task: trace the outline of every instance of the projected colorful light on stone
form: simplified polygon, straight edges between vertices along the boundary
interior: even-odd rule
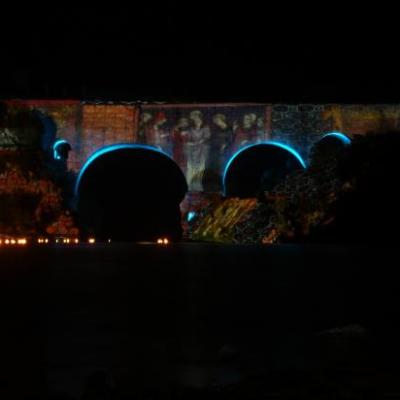
[[[228,168],[238,156],[255,145],[268,143],[288,152],[303,168],[310,162],[311,148],[325,138],[334,137],[347,146],[359,135],[367,135],[369,131],[377,134],[397,130],[400,119],[400,109],[399,105],[379,104],[371,105],[349,104],[262,104],[258,103],[224,104],[143,104],[136,102],[113,103],[109,102],[86,102],[75,100],[6,100],[5,104],[10,115],[17,115],[21,110],[40,114],[48,126],[40,143],[47,157],[60,161],[64,144],[69,144],[71,148],[62,170],[60,163],[55,163],[55,172],[61,180],[67,181],[60,174],[68,174],[68,181],[72,188],[71,192],[77,193],[81,178],[93,160],[109,151],[126,147],[156,151],[175,161],[185,176],[191,194],[195,194],[182,207],[183,215],[190,217],[187,212],[199,210],[192,204],[202,204],[201,198],[215,193],[221,195],[224,191],[224,181]],[[28,149],[26,138],[27,130],[13,126],[0,126],[0,151],[7,155],[6,177],[14,176],[17,168],[20,179],[8,179],[6,184],[2,185],[9,193],[15,186],[15,193],[23,186],[24,196],[31,196],[37,189],[34,178],[25,182],[23,172],[18,165],[19,151]],[[54,168],[49,160],[45,168]],[[42,200],[39,207],[46,207]],[[60,187],[60,193],[66,190]],[[5,198],[7,193],[0,193]]]

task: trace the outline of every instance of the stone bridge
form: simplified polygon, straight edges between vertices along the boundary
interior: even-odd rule
[[[150,151],[157,150],[166,154],[176,162],[184,174],[191,192],[222,192],[224,173],[238,152],[255,144],[269,143],[294,155],[304,167],[308,162],[311,147],[325,135],[332,132],[341,132],[350,138],[355,135],[400,130],[400,105],[365,105],[309,104],[152,104],[97,102],[85,102],[73,100],[10,100],[5,102],[10,110],[30,109],[36,112],[45,127],[43,146],[57,158],[62,158],[62,145],[69,145],[70,149],[67,164],[68,169],[76,174],[79,180],[80,173],[88,163],[105,152],[114,150],[124,145],[137,145]]]

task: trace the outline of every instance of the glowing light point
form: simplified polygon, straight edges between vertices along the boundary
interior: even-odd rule
[[[157,239],[157,244],[163,244],[163,239],[159,238],[161,239]]]
[[[90,244],[94,244],[95,242],[95,238],[92,237],[88,239],[88,243]]]
[[[191,212],[188,212],[187,219],[188,222],[190,222],[195,218],[196,214],[197,213],[193,211],[189,211]]]
[[[166,238],[163,239],[163,244],[165,245],[169,244],[169,240]]]
[[[27,243],[27,239],[25,238],[19,238],[21,239],[17,239],[17,244],[20,245],[26,245]]]

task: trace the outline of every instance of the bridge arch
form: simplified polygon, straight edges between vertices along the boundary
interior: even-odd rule
[[[225,196],[246,198],[247,197],[255,197],[260,191],[270,189],[286,177],[287,174],[297,169],[306,168],[306,164],[300,154],[290,146],[274,141],[270,141],[262,143],[252,144],[241,149],[233,155],[226,165],[223,175],[223,188]]]
[[[181,233],[179,204],[183,199],[188,189],[184,175],[178,165],[166,154],[157,148],[151,146],[136,144],[116,144],[102,148],[89,157],[78,175],[75,186],[75,205],[83,231],[104,239],[110,238],[114,240],[153,240],[161,236],[166,236],[175,240],[180,238]]]
[[[53,159],[58,161],[60,160],[67,159],[68,157],[68,153],[71,149],[71,145],[67,141],[63,139],[58,139],[60,140],[55,141],[52,147],[53,151]]]
[[[332,162],[333,160],[337,160],[344,155],[346,151],[352,143],[350,138],[344,134],[340,132],[331,132],[322,136],[319,140],[314,143],[310,150],[310,167],[313,168],[325,168],[324,165],[328,162]]]
[[[320,142],[325,141],[330,141],[335,142],[333,141],[339,142],[344,145],[348,147],[351,143],[351,139],[346,135],[340,132],[335,132],[337,131],[333,132],[330,132],[324,135],[323,136],[320,140]]]

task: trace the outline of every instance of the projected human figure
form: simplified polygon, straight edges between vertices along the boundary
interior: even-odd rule
[[[148,132],[148,136],[147,139],[149,144],[159,148],[171,156],[171,145],[169,132],[166,128],[167,118],[165,113],[161,111],[157,113],[154,117],[152,125]]]
[[[232,145],[233,139],[233,134],[231,126],[229,126],[227,119],[225,115],[221,113],[218,113],[213,116],[212,120],[213,124],[211,137],[210,142],[210,147],[208,167],[218,172],[227,159],[229,155],[230,149]]]
[[[189,115],[189,119],[191,124],[187,146],[187,171],[186,173],[187,181],[191,190],[196,191],[203,191],[203,186],[202,181],[208,157],[209,147],[209,142],[211,135],[209,127],[204,124],[202,111],[198,110],[194,110]]]
[[[257,142],[258,137],[257,132],[257,115],[254,113],[248,113],[243,116],[242,125],[236,124],[238,123],[234,124],[234,147],[233,145],[235,151],[244,146],[248,144]]]
[[[173,141],[173,158],[180,167],[186,175],[187,159],[187,141],[189,140],[190,130],[190,126],[189,119],[185,117],[180,117],[175,126],[172,130],[171,136]]]
[[[150,134],[151,127],[153,115],[152,114],[147,112],[143,112],[140,116],[139,126],[137,138],[138,143],[146,144],[149,138]]]
[[[256,143],[258,143],[262,141],[270,140],[271,139],[269,135],[267,133],[265,129],[265,121],[263,117],[258,117],[257,120],[256,124],[257,128],[257,134]]]

